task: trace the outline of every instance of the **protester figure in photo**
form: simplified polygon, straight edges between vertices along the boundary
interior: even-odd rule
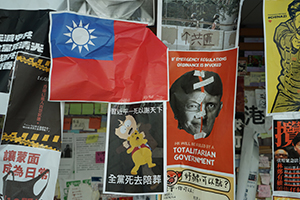
[[[66,158],[71,158],[72,156],[72,150],[69,144],[67,144],[63,152],[63,157]]]
[[[300,69],[299,53],[300,41],[300,0],[295,0],[288,5],[288,12],[291,18],[286,21],[281,23],[276,27],[274,37],[274,41],[281,57],[281,72],[278,78],[279,83],[277,86],[278,91],[276,96],[272,107],[271,112],[280,112],[295,111],[299,111],[300,107],[300,75],[299,77]]]
[[[223,104],[221,101],[223,90],[222,82],[218,74],[214,72],[193,70],[188,72],[184,74],[175,81],[172,85],[170,89],[170,105],[174,114],[174,118],[178,121],[178,129],[184,129],[188,133],[194,135],[194,139],[205,138],[210,135],[214,125],[215,120],[221,110]]]

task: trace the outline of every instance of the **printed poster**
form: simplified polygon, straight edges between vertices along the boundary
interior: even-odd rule
[[[60,157],[61,152],[44,149],[40,149],[18,145],[1,145],[0,148],[0,192],[1,196],[5,199],[12,199],[16,200],[31,199],[54,199],[55,187],[57,179],[58,169]]]
[[[13,77],[12,87],[10,95],[10,102],[4,124],[1,144],[13,144],[29,146],[39,148],[43,148],[55,150],[61,150],[61,130],[62,126],[61,121],[60,103],[56,102],[48,102],[48,82],[50,63],[50,59],[48,58],[36,55],[21,52],[17,54],[15,65],[15,71]]]
[[[49,57],[48,33],[49,31],[49,10],[37,10],[33,11],[25,10],[10,10],[0,9],[0,15],[2,18],[0,25],[0,40],[1,48],[0,73],[1,77],[0,92],[8,93],[9,89],[7,86],[10,75],[11,76],[10,72],[13,66],[17,51],[24,51],[32,53]],[[22,21],[18,20],[22,17]]]
[[[300,8],[298,0],[264,0],[264,14],[265,46],[265,50],[267,90],[267,113],[269,114],[281,112],[290,112],[299,111],[300,94],[299,75],[299,58],[300,36],[299,29],[299,16],[296,11]]]
[[[237,49],[219,51],[169,51],[170,83],[170,100],[167,106],[167,153],[168,151],[167,159],[168,171],[172,170],[176,173],[181,173],[186,176],[197,177],[206,176],[208,172],[213,183],[228,186],[222,189],[211,186],[207,186],[205,181],[199,185],[195,180],[188,182],[188,185],[193,186],[192,193],[196,196],[201,193],[210,193],[212,199],[216,199],[224,194],[226,198],[233,199],[233,189],[234,185],[233,181],[234,167],[234,132],[233,128],[235,108],[235,96],[237,64]],[[168,192],[172,191],[172,187],[168,187]],[[220,175],[221,179],[214,178]],[[183,184],[182,180],[177,184]],[[161,198],[169,198],[165,196]]]
[[[300,114],[295,114],[291,115],[287,114],[283,115],[279,115],[273,116],[273,152],[274,157],[273,162],[274,162],[273,183],[274,195],[289,197],[295,197],[299,196],[300,188],[299,180],[300,170],[299,158],[300,156],[300,133],[299,129],[300,119]]]
[[[11,79],[14,62],[18,51],[24,51],[32,53],[49,57],[48,33],[49,29],[49,10],[10,10],[0,9],[0,15],[1,19],[0,24],[0,114],[5,114],[7,109],[9,94],[10,81]],[[2,1],[1,6],[6,6],[10,8],[9,0],[4,4]],[[18,20],[21,18],[23,20]]]
[[[243,0],[213,0],[193,1],[195,0],[177,1],[163,0],[158,2],[158,36],[167,47],[171,50],[218,50],[234,48],[238,46],[238,41],[241,7],[243,3]]]
[[[165,113],[166,107],[164,102],[154,102],[152,103],[128,104],[110,104],[108,112],[108,121],[105,159],[104,180],[104,186],[103,193],[135,195],[161,194],[165,192],[166,184],[166,176],[165,145]]]

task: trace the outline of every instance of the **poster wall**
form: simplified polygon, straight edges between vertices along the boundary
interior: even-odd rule
[[[1,144],[13,144],[29,146],[39,148],[43,148],[55,150],[61,150],[61,127],[62,129],[60,103],[56,102],[50,102],[47,100],[48,96],[48,82],[50,63],[50,59],[46,57],[20,52],[17,55],[15,65],[15,70],[13,75],[12,86],[10,96],[10,102],[5,119]]]
[[[300,167],[299,163],[300,151],[300,135],[299,131],[300,115],[298,114],[290,115],[286,114],[284,115],[279,115],[273,116],[273,150],[274,160],[273,158],[274,165],[273,180],[274,178],[273,186],[274,190],[273,194],[276,196],[297,197],[300,190],[299,179],[299,175]]]
[[[188,168],[192,168],[196,171],[195,176],[199,173],[210,172],[214,177],[221,173],[226,178],[228,185],[231,189],[227,191],[226,195],[229,199],[233,199],[234,184],[229,177],[233,177],[234,171],[234,153],[233,136],[234,132],[233,127],[235,107],[235,98],[237,62],[237,48],[221,51],[169,51],[170,83],[170,91],[169,89],[170,100],[167,106],[167,139],[168,143],[167,148],[167,160],[168,170],[181,166],[174,171],[182,172]],[[215,187],[214,193],[218,191]],[[213,180],[218,182],[217,178]],[[224,180],[220,181],[225,184]]]
[[[300,80],[298,75],[299,69],[299,40],[300,36],[298,30],[299,28],[298,15],[295,14],[300,7],[298,0],[283,0],[285,1],[264,0],[264,14],[265,46],[266,71],[267,83],[267,113],[289,112],[298,111],[299,109],[300,96],[299,91],[299,82]]]
[[[132,195],[161,194],[166,191],[166,183],[165,179],[166,175],[166,159],[165,152],[166,148],[165,129],[165,114],[166,108],[165,103],[159,102],[151,103],[129,104],[111,104],[108,111],[108,121],[106,147],[105,155],[104,184],[104,188],[103,192],[109,194],[125,194]]]

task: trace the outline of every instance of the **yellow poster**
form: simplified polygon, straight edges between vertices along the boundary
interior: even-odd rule
[[[265,0],[264,3],[265,51],[267,86],[267,113],[290,112],[299,111],[300,107],[300,55],[299,51],[300,45],[300,0]]]

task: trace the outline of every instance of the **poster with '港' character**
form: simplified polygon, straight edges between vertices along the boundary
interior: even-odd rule
[[[273,151],[274,159],[273,157],[274,167],[274,175],[273,179],[275,180],[273,184],[274,191],[274,195],[280,195],[288,193],[290,198],[294,196],[300,192],[300,166],[299,162],[300,152],[300,115],[296,114],[292,116],[286,114],[284,115],[279,115],[273,116]]]
[[[104,175],[104,193],[119,194],[130,194],[134,195],[143,194],[161,194],[165,192],[166,185],[165,182],[165,168],[166,164],[165,157],[165,111],[166,107],[164,102],[155,102],[153,103],[125,104],[110,104],[108,111],[108,121],[106,147],[106,155]]]

